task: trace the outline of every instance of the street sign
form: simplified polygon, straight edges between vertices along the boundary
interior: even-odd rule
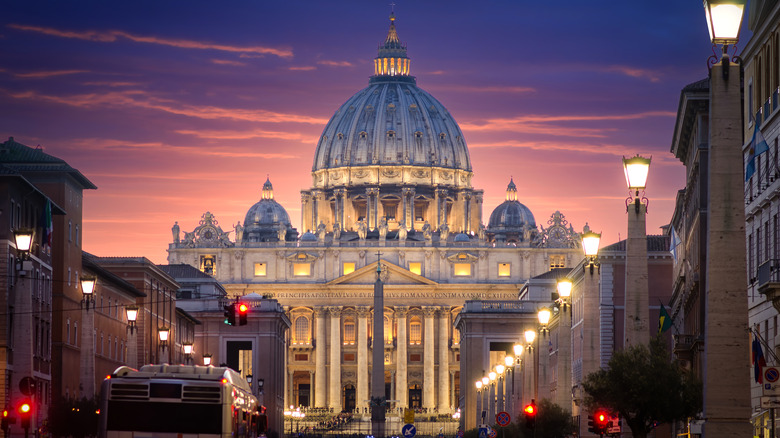
[[[505,427],[510,424],[511,420],[510,414],[504,411],[503,411],[496,414],[496,422],[499,426],[504,427]]]
[[[776,408],[780,407],[780,396],[762,396],[761,399],[761,408],[767,409],[772,408]]]
[[[776,367],[763,367],[762,372],[764,380],[762,387],[764,396],[780,396],[780,370]]]
[[[404,414],[404,423],[409,424],[415,423],[414,422],[414,418],[415,416],[414,409],[405,409]]]
[[[488,427],[488,438],[497,438],[497,431],[491,427],[489,425]]]
[[[464,433],[463,430],[458,430],[457,435],[458,438],[462,438],[464,437]]]
[[[28,376],[21,379],[19,385],[20,392],[26,396],[30,396],[35,395],[36,391],[36,387],[35,380],[31,377]]]
[[[406,424],[402,427],[401,432],[404,438],[414,438],[416,434],[416,427],[412,424]]]
[[[481,438],[488,438],[488,426],[484,424],[481,424],[479,428],[479,432],[478,437]]]

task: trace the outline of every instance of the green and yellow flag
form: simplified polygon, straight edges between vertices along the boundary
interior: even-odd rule
[[[659,316],[658,331],[658,335],[668,330],[672,325],[672,319],[666,310],[662,303],[661,306]]]

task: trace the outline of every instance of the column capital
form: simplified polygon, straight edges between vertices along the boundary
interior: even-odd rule
[[[423,314],[425,318],[431,318],[435,317],[438,308],[435,306],[423,306],[422,309]]]
[[[314,307],[312,310],[313,317],[316,318],[323,318],[325,317],[327,313],[327,309],[323,307]]]
[[[395,306],[394,308],[394,312],[396,316],[397,317],[401,317],[405,318],[407,315],[409,311],[409,306]]]
[[[368,187],[370,188],[366,188],[366,194],[369,196],[374,195],[378,195],[379,193],[379,188],[377,187]]]
[[[450,306],[441,306],[437,308],[439,316],[447,316],[450,314],[450,310],[451,310]]]
[[[449,195],[449,190],[447,189],[441,188],[437,188],[435,193],[441,197],[445,197]]]
[[[307,191],[301,191],[301,201],[305,203],[306,202],[310,202],[312,199],[312,193]]]
[[[333,318],[339,318],[341,315],[342,311],[342,307],[340,306],[329,306],[331,307],[327,307],[327,313]]]
[[[357,306],[356,308],[356,312],[359,318],[367,318],[370,314],[370,308],[367,306]]]
[[[401,188],[403,196],[404,195],[415,195],[416,193],[416,191],[415,187],[403,187]]]
[[[348,192],[346,188],[337,188],[333,190],[334,195],[339,196],[345,196]]]

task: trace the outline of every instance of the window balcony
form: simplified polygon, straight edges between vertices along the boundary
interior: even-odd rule
[[[756,275],[757,283],[756,285],[758,292],[764,295],[769,302],[770,300],[776,309],[780,310],[780,260],[775,259],[771,259],[759,265]]]

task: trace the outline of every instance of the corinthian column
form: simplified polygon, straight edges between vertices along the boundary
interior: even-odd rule
[[[361,306],[357,307],[358,321],[357,370],[357,398],[356,405],[359,409],[367,406],[366,402],[369,398],[368,383],[368,363],[367,359],[368,351],[367,324],[367,318],[369,314],[369,308],[366,306]],[[373,347],[376,348],[376,343]]]
[[[316,333],[315,340],[316,344],[315,349],[315,358],[314,407],[327,407],[326,374],[326,348],[327,342],[326,338],[325,315],[326,312],[324,308],[314,308],[314,314]]]
[[[341,307],[329,307],[328,309],[330,316],[330,329],[331,333],[330,340],[330,358],[329,362],[330,366],[329,379],[328,406],[333,408],[336,413],[342,411],[341,394],[341,340],[340,336],[341,318]]]
[[[449,413],[450,409],[449,401],[450,399],[449,394],[450,390],[449,383],[449,332],[450,322],[449,324],[450,307],[441,307],[439,313],[439,351],[438,386],[439,390],[438,405],[439,413]]]
[[[407,318],[408,306],[396,306],[395,309],[397,324],[396,369],[397,367],[396,397],[399,408],[404,408],[408,407],[407,361],[408,361],[407,347],[408,343],[407,334]]]
[[[431,410],[435,408],[434,382],[435,378],[434,371],[434,346],[435,342],[434,335],[434,319],[436,307],[423,307],[424,319],[424,343],[423,374],[424,379],[423,386],[423,407]]]

